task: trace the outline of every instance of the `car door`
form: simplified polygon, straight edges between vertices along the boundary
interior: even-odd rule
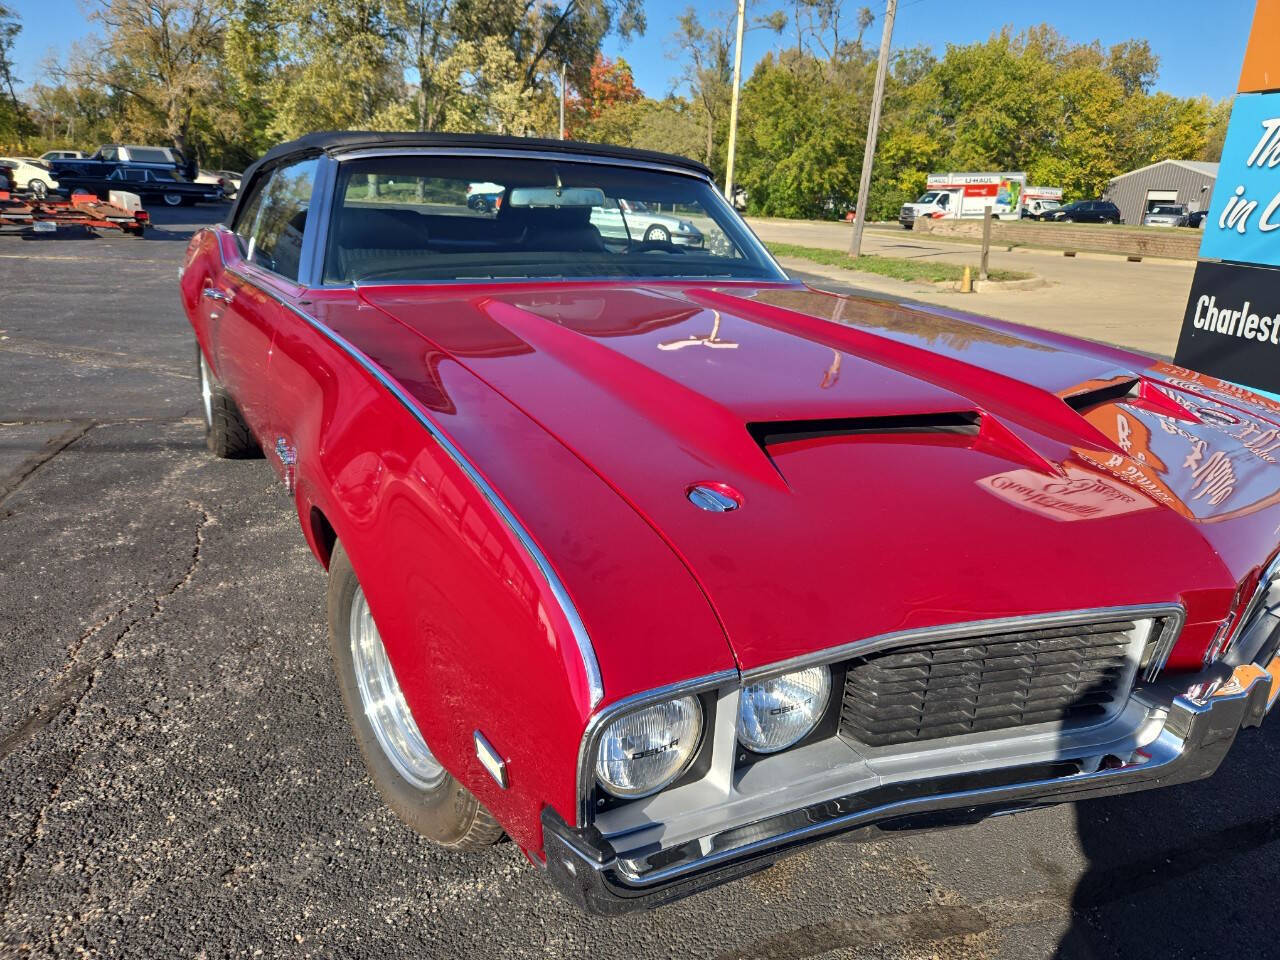
[[[235,228],[238,257],[221,279],[212,297],[221,315],[210,323],[220,373],[270,460],[278,470],[286,469],[287,450],[277,448],[269,374],[275,337],[289,312],[282,302],[296,301],[302,289],[299,280],[303,237],[317,165],[315,158],[273,169],[264,184],[249,200]]]

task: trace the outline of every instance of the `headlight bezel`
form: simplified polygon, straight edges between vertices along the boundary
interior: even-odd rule
[[[823,729],[831,711],[833,697],[838,683],[843,690],[843,671],[837,678],[837,672],[830,663],[818,663],[763,677],[744,679],[739,690],[739,704],[735,724],[735,742],[738,749],[756,758],[773,757],[802,745]],[[803,732],[777,746],[762,748],[746,741],[743,736],[743,718],[749,691],[755,687],[760,687],[795,675],[820,671],[823,678],[821,697],[808,726]]]
[[[679,785],[707,763],[700,763],[706,753],[709,742],[708,732],[713,729],[715,716],[714,703],[702,694],[689,692],[680,692],[666,697],[653,698],[627,709],[615,711],[603,722],[599,724],[592,738],[593,743],[586,758],[590,761],[590,775],[597,797],[597,805],[602,799],[604,807],[644,799]],[[599,775],[599,767],[601,752],[612,728],[622,721],[656,707],[687,699],[694,703],[697,721],[692,748],[673,774],[650,788],[633,792],[621,792]]]

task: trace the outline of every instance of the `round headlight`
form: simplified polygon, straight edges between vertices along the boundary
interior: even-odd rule
[[[596,763],[596,776],[602,787],[612,795],[622,798],[640,797],[656,792],[671,783],[687,767],[697,747],[702,724],[702,709],[696,697],[687,696],[652,705],[622,716],[609,723],[600,738]]]
[[[817,666],[771,678],[767,680],[745,686],[741,692],[737,735],[741,744],[755,753],[773,753],[792,745],[811,732],[823,715],[830,693],[830,672],[826,666]]]

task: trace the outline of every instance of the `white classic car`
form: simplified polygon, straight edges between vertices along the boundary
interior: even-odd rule
[[[634,200],[606,198],[605,205],[592,208],[590,221],[604,237],[636,241],[669,243],[682,246],[701,247],[704,243],[704,236],[688,219],[652,210],[642,201]]]
[[[46,163],[39,159],[27,157],[2,157],[11,166],[9,174],[15,190],[28,192],[38,199],[45,197],[50,190],[58,188],[58,183]]]

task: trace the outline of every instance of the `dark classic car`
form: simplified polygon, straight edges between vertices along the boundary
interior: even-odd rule
[[[221,457],[266,456],[291,496],[307,545],[329,572],[328,623],[336,678],[369,772],[388,803],[411,828],[454,849],[484,846],[507,834],[562,893],[595,912],[650,907],[763,867],[810,842],[874,828],[943,826],[1050,804],[1174,784],[1211,775],[1241,729],[1258,725],[1276,700],[1280,625],[1280,403],[1146,356],[960,312],[820,293],[788,278],[720,195],[707,168],[676,156],[571,142],[423,134],[328,133],[278,146],[249,170],[229,221],[191,239],[180,295],[194,330],[208,448]],[[672,212],[707,239],[699,246],[597,228],[592,212],[621,202]],[[502,202],[478,210],[467,199],[473,182],[497,184]]]
[[[222,186],[216,183],[193,182],[174,169],[157,166],[137,166],[130,164],[115,164],[85,170],[72,165],[55,165],[60,191],[66,193],[87,192],[105,199],[113,189],[138,194],[143,200],[158,199],[168,206],[190,205],[199,202],[219,202],[225,198]]]

